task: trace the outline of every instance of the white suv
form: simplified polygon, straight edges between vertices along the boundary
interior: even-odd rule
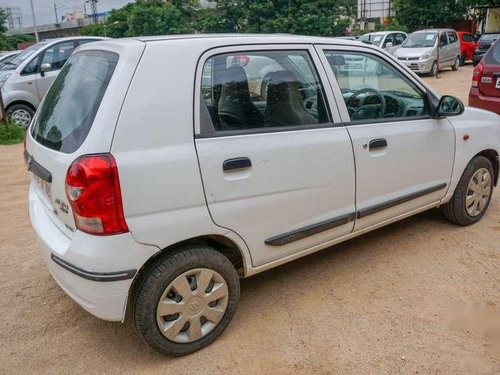
[[[439,98],[416,75],[377,47],[336,39],[274,35],[198,35],[111,40],[84,45],[73,54],[49,90],[27,133],[25,157],[32,177],[29,196],[30,218],[41,244],[42,254],[54,278],[70,297],[95,316],[112,321],[123,321],[126,313],[131,314],[140,337],[155,350],[172,355],[188,354],[207,345],[222,333],[234,315],[239,295],[239,277],[248,277],[425,210],[443,206],[447,219],[462,226],[475,223],[485,214],[499,175],[500,117],[492,113],[463,106],[457,98],[446,96]],[[345,65],[355,59],[365,65],[364,73]]]

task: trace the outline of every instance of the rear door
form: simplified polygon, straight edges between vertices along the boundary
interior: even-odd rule
[[[340,124],[340,118],[332,93],[324,84],[326,77],[314,49],[308,45],[258,45],[252,46],[220,48],[206,53],[200,60],[197,77],[196,95],[196,146],[208,207],[215,224],[238,232],[251,250],[253,266],[259,266],[297,253],[350,233],[354,224],[354,161],[351,144],[346,128]]]
[[[482,94],[486,96],[495,97],[500,97],[500,39],[489,49],[482,61],[483,69],[483,73],[481,79],[479,83],[479,89]]]

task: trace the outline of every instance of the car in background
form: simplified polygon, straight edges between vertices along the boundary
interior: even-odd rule
[[[398,60],[416,73],[427,74],[434,77],[438,72],[438,70],[447,67],[451,67],[453,71],[458,70],[460,65],[460,45],[456,31],[451,29],[429,29],[417,31],[409,35],[400,48],[395,51],[394,55]]]
[[[374,32],[365,34],[360,37],[359,41],[370,44],[374,45],[385,50],[390,53],[393,53],[406,39],[408,35],[406,33],[399,31],[382,31],[378,32]]]
[[[0,67],[0,86],[6,112],[7,119],[13,123],[26,128],[31,121],[36,110],[48,89],[66,61],[77,47],[84,44],[105,39],[101,37],[89,37],[73,37],[59,38],[40,42],[24,50],[11,60]]]
[[[354,36],[336,36],[333,38],[338,39],[348,40],[357,41],[358,39],[358,37]]]
[[[9,52],[4,52],[0,54],[0,66],[5,65],[3,64],[7,63],[17,56],[21,51],[7,51]]]
[[[466,61],[473,60],[474,54],[475,48],[476,50],[477,44],[475,38],[471,33],[467,32],[458,31],[457,34],[459,38],[461,51],[460,60],[460,65],[463,66]]]
[[[469,95],[469,105],[475,107],[485,109],[500,114],[500,38],[489,49],[477,66],[475,66],[473,74],[472,86]]]
[[[474,52],[473,61],[473,65],[476,66],[481,60],[490,47],[496,40],[500,38],[500,31],[495,32],[489,32],[482,34],[477,42],[477,47]]]

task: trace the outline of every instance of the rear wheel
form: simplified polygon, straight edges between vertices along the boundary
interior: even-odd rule
[[[16,104],[9,107],[6,111],[6,116],[8,121],[20,127],[25,128],[29,126],[33,117],[35,112],[30,106],[23,104]]]
[[[232,263],[222,254],[207,246],[192,246],[160,260],[149,269],[138,286],[135,295],[133,316],[136,330],[145,343],[158,352],[174,356],[186,355],[203,348],[215,340],[225,329],[234,315],[240,291],[238,275]]]
[[[452,67],[453,72],[454,71],[457,71],[459,68],[461,64],[460,62],[460,58],[457,56]]]
[[[491,162],[486,158],[482,156],[478,156],[470,161],[462,175],[452,198],[444,207],[444,212],[447,219],[456,224],[465,226],[473,224],[480,220],[484,215],[489,205],[492,195],[494,174]]]

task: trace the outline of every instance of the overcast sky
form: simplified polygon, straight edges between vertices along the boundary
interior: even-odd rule
[[[83,10],[84,6],[85,0],[33,0],[37,24],[55,23],[54,2],[58,10],[59,21],[62,14],[76,10]],[[33,26],[30,4],[30,0],[0,0],[0,7],[19,7],[21,11],[22,26],[24,27]],[[98,0],[97,6],[98,8],[98,12],[108,11],[114,8],[119,8],[131,1],[132,0]],[[86,4],[87,12],[90,13],[89,4]]]

